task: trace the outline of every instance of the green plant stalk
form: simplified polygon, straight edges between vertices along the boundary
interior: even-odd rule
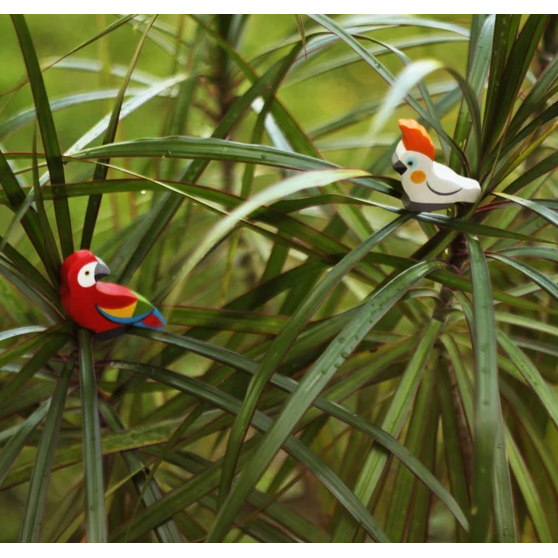
[[[501,413],[499,402],[498,379],[496,356],[496,330],[490,277],[487,264],[479,243],[475,238],[469,236],[469,245],[473,288],[473,326],[472,336],[476,367],[475,388],[474,457],[472,490],[471,529],[471,542],[485,542],[489,536],[491,503],[493,494],[495,455],[494,443],[497,436]]]
[[[107,532],[105,514],[104,491],[103,469],[97,388],[96,383],[92,349],[93,342],[91,332],[80,327],[78,334],[80,381],[83,418],[83,461],[85,469],[86,495],[86,522],[87,540],[91,543],[98,543],[107,542]]]

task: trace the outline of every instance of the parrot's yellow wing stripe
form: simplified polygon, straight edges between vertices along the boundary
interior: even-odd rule
[[[111,309],[99,307],[102,311],[111,316],[119,318],[129,318],[133,316],[135,309],[137,305],[137,301],[134,301],[133,303],[127,306],[120,308],[109,308]]]

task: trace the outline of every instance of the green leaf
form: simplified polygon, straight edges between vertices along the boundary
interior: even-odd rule
[[[505,249],[499,253],[508,256],[532,257],[546,259],[558,262],[558,253],[554,248],[543,246],[530,245],[528,246],[521,246]]]
[[[553,171],[558,167],[558,153],[553,153],[548,156],[537,163],[526,172],[522,173],[521,175],[505,188],[504,194],[514,194],[522,188],[539,178]]]
[[[409,429],[405,441],[406,446],[413,454],[419,454],[425,447],[427,439],[432,437],[436,429],[431,427],[437,419],[438,411],[437,406],[433,404],[432,394],[434,381],[433,376],[426,376],[419,387],[409,424]],[[390,538],[395,541],[403,542],[404,531],[408,516],[412,517],[417,515],[417,493],[413,494],[414,479],[410,472],[400,466],[398,469],[386,522],[386,532]],[[402,509],[407,511],[402,513]]]
[[[516,444],[508,430],[506,433],[506,442],[509,452],[509,457],[510,465],[517,483],[524,498],[529,514],[539,538],[539,542],[552,542],[552,537],[550,533],[550,529],[543,511],[541,500],[531,474]]]
[[[22,450],[28,438],[37,427],[44,419],[48,411],[51,401],[47,400],[40,405],[23,423],[16,433],[10,439],[4,446],[0,458],[0,486],[4,481],[9,469]]]
[[[442,63],[436,60],[430,59],[424,59],[409,63],[396,78],[373,118],[370,128],[370,135],[374,136],[381,130],[403,99],[407,97],[412,88],[425,78],[429,74],[442,67]]]
[[[38,542],[40,529],[45,507],[53,460],[56,447],[56,439],[59,433],[66,397],[71,376],[73,372],[75,361],[75,357],[70,357],[63,369],[60,378],[57,383],[47,414],[44,427],[37,450],[33,472],[31,478],[20,540],[22,542]]]
[[[83,460],[85,471],[86,495],[86,523],[87,539],[89,543],[107,542],[105,511],[103,470],[102,461],[101,440],[95,371],[92,352],[92,337],[90,332],[80,327],[78,334],[79,346],[79,365],[83,420]]]
[[[495,21],[492,54],[491,52],[490,70],[487,91],[487,97],[485,105],[484,120],[483,139],[487,141],[492,138],[494,123],[498,109],[497,105],[498,101],[498,95],[502,86],[505,85],[505,68],[509,53],[517,32],[520,22],[520,16],[511,14],[498,14]]]
[[[336,169],[335,165],[316,158],[263,145],[254,145],[215,138],[200,139],[184,137],[171,137],[164,138],[147,138],[126,142],[122,142],[84,149],[73,155],[77,158],[132,157],[173,157],[199,159],[224,160],[229,160],[295,169],[303,171],[325,169]],[[385,193],[392,193],[388,187],[372,179],[355,179],[352,181]]]
[[[502,255],[495,254],[491,254],[490,257],[500,261],[516,269],[531,279],[535,283],[545,290],[558,301],[558,285],[553,280],[543,273],[532,267],[524,263]]]
[[[48,98],[37,56],[25,19],[23,15],[11,15],[12,20],[24,59],[30,81],[38,121],[52,184],[58,186],[59,197],[54,204],[62,253],[65,258],[74,251],[71,221],[68,204],[65,194],[65,180],[63,164],[61,153]]]
[[[250,332],[260,334],[277,334],[285,324],[287,319],[285,316],[277,315],[266,315],[247,312],[222,309],[198,308],[191,307],[173,306],[171,314],[168,318],[168,322],[172,324],[188,326],[197,326],[219,330],[237,331]]]
[[[541,204],[531,200],[522,198],[501,192],[499,194],[497,191],[494,195],[508,199],[522,206],[527,208],[540,215],[550,223],[558,227],[558,214]]]
[[[506,443],[504,418],[500,407],[500,418],[497,431],[497,437],[495,441],[494,487],[494,512],[497,540],[502,543],[513,543],[517,542],[516,522],[515,520],[513,492],[509,468],[508,447]]]
[[[0,342],[12,339],[21,335],[26,335],[30,333],[36,333],[44,331],[46,328],[43,326],[21,326],[23,327],[16,328],[9,330],[5,330],[0,333]]]
[[[26,363],[22,366],[17,375],[3,385],[0,395],[0,415],[2,415],[6,406],[18,391],[25,386],[28,381],[65,345],[68,339],[67,335],[61,332],[62,327],[55,327],[46,332],[39,334],[30,340],[22,343],[11,349],[6,351],[0,355],[0,365],[14,360],[31,348],[40,347]]]
[[[473,288],[473,309],[472,338],[475,357],[475,402],[473,488],[471,519],[471,541],[476,542],[485,542],[489,535],[489,520],[494,484],[495,451],[494,442],[496,438],[501,415],[499,400],[496,351],[495,321],[490,276],[484,255],[477,240],[473,237],[468,237]]]
[[[102,90],[90,91],[69,95],[55,99],[50,100],[51,113],[67,108],[75,106],[81,106],[85,103],[113,99],[118,93],[118,89],[104,89]],[[8,118],[0,124],[0,140],[4,138],[26,124],[32,122],[36,117],[36,112],[35,108],[31,108],[23,110],[15,115]],[[137,89],[127,89],[127,95],[135,95],[138,93]]]
[[[513,117],[509,127],[510,132],[515,131],[525,124],[525,121],[542,107],[547,99],[551,96],[556,85],[556,81],[558,76],[558,59],[555,57],[547,66],[542,74],[538,77],[537,81],[528,93]]]
[[[60,258],[53,239],[48,236],[49,230],[42,230],[38,217],[34,209],[31,209],[22,215],[22,225],[29,238],[42,261],[53,283],[57,283],[60,263]],[[0,182],[4,190],[8,206],[16,213],[24,204],[27,198],[2,151],[0,151]]]
[[[491,80],[489,84],[487,108],[485,114],[486,118],[485,127],[486,136],[490,143],[485,144],[485,148],[492,146],[497,140],[505,126],[517,97],[535,51],[546,26],[549,15],[529,15],[516,38],[515,34],[520,18],[520,15],[496,16],[496,30],[498,30],[499,18],[509,18],[510,26],[503,31],[504,40],[509,54],[505,59],[500,49],[494,47],[494,57],[499,55],[498,66],[502,73],[495,87],[491,88]],[[497,44],[495,38],[495,47],[502,46]]]
[[[144,44],[150,30],[157,16],[155,14],[146,27],[138,43],[133,56],[129,64],[128,70],[116,97],[103,140],[103,145],[113,142],[115,138],[125,94],[131,78],[134,69],[137,63]],[[81,248],[89,249],[90,247],[102,199],[101,195],[95,195],[89,197],[83,229],[81,244]],[[104,165],[109,162],[108,159],[103,159],[95,168],[93,179],[95,181],[100,181],[106,179],[108,168]]]
[[[549,386],[533,363],[521,349],[502,331],[498,328],[497,333],[498,342],[507,354],[510,360],[517,369],[539,399],[546,410],[549,417],[558,428],[558,398],[554,390]]]
[[[447,370],[441,370],[438,374],[437,388],[443,434],[444,446],[447,464],[450,489],[451,489],[462,509],[470,510],[470,501],[468,487],[468,468],[470,464],[466,461],[471,452],[471,443],[467,419],[459,392],[456,378],[457,374],[455,370],[459,365],[453,357],[456,355],[448,350],[446,360],[451,367]],[[466,542],[466,533],[460,528],[457,533],[457,541]],[[446,336],[442,335],[440,340],[446,345],[450,342]]]

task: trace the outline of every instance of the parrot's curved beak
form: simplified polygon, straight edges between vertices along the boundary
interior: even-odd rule
[[[393,169],[401,175],[407,170],[407,168],[399,159],[392,164]]]
[[[95,268],[95,279],[97,280],[107,276],[110,274],[110,269],[102,260],[98,258],[98,262]]]

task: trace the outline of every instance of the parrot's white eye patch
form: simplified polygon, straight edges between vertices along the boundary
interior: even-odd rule
[[[95,269],[97,265],[97,262],[92,262],[82,267],[78,274],[77,279],[80,286],[85,288],[93,286],[96,282],[95,275]]]

